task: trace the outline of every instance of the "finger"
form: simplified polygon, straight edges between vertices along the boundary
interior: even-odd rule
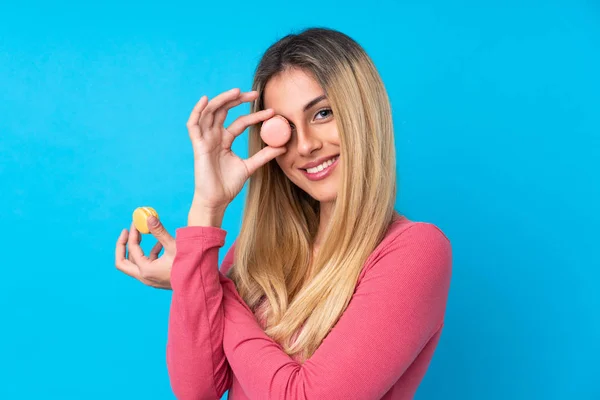
[[[244,161],[248,170],[250,176],[259,168],[274,158],[287,152],[287,147],[281,147],[276,148],[268,146],[260,150],[256,154],[249,158]]]
[[[204,95],[200,99],[196,104],[193,109],[190,115],[186,125],[191,138],[194,138],[191,136],[195,136],[200,134],[198,123],[200,116],[202,112],[208,104],[208,97]]]
[[[258,91],[249,91],[251,92],[241,93],[237,98],[226,103],[221,107],[215,111],[214,115],[213,127],[218,126],[222,126],[226,120],[227,114],[230,109],[239,105],[243,103],[248,102],[255,100],[258,96]]]
[[[115,264],[117,269],[134,278],[139,280],[141,275],[138,266],[136,265],[126,258],[126,245],[128,238],[128,233],[125,228],[121,233],[117,241],[116,249],[115,254]]]
[[[128,233],[126,229],[123,229],[120,234],[117,240],[115,252],[115,263],[116,265],[125,258],[126,254],[126,245],[128,236],[127,233]]]
[[[137,265],[127,259],[123,259],[117,266],[118,269],[127,275],[143,282],[143,280],[141,276],[141,273]]]
[[[157,242],[153,247],[150,252],[149,257],[149,261],[153,261],[157,259],[159,256],[160,252],[163,248],[163,245],[159,242]]]
[[[158,218],[151,216],[147,220],[148,226],[150,231],[155,238],[163,245],[165,249],[170,250],[175,249],[175,240],[168,232]]]
[[[208,130],[213,124],[214,116],[214,112],[228,102],[234,100],[239,96],[240,90],[239,88],[235,88],[228,91],[222,93],[210,100],[208,104],[201,114],[198,123],[200,127],[201,131]]]
[[[239,117],[226,129],[231,135],[226,136],[223,143],[226,148],[230,148],[235,138],[245,131],[247,127],[264,121],[268,119],[273,117],[275,113],[273,109],[267,109],[263,110]]]
[[[129,253],[133,262],[141,268],[145,263],[147,259],[143,253],[143,251],[139,245],[141,241],[141,236],[139,232],[135,226],[133,222],[132,222],[129,234],[128,241],[128,245]]]

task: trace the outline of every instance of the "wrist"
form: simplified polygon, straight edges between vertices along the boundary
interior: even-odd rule
[[[202,207],[196,207],[192,206],[188,214],[188,226],[209,226],[221,228],[222,223],[224,216],[224,210],[220,209],[214,209]]]
[[[199,226],[212,227],[221,228],[222,222],[223,217],[203,215],[194,215],[190,214],[188,217],[188,226]]]

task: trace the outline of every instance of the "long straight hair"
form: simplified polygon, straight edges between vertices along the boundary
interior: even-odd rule
[[[313,260],[313,246],[319,223],[320,204],[289,180],[273,159],[250,177],[240,233],[236,240],[234,261],[228,275],[234,282],[240,295],[253,311],[259,320],[264,319],[263,329],[268,336],[281,345],[284,351],[302,362],[311,357],[349,304],[365,261],[383,238],[394,217],[396,194],[396,165],[391,108],[385,87],[371,59],[357,42],[341,32],[324,28],[309,28],[300,33],[285,36],[266,50],[256,69],[252,87],[260,95],[251,105],[252,113],[264,109],[263,100],[264,90],[268,80],[290,68],[298,68],[309,74],[321,85],[330,103],[340,137],[342,177],[333,212],[318,252]],[[267,145],[260,139],[260,123],[249,128],[249,155],[253,155]],[[313,268],[309,276],[309,267],[312,262]]]

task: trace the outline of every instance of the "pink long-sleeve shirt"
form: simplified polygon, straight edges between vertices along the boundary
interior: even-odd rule
[[[235,242],[229,250],[218,270],[218,251],[225,243],[226,231],[215,227],[184,227],[176,230],[177,253],[171,271],[172,294],[166,351],[167,365],[172,389],[178,399],[220,399],[227,390],[232,400],[262,399],[334,399],[389,400],[412,399],[427,369],[441,334],[451,276],[452,252],[449,240],[440,229],[431,223],[413,222],[397,213],[384,238],[365,262],[350,303],[336,324],[312,356],[302,364],[286,354],[280,345],[264,333],[263,326],[237,292],[234,283],[225,276],[233,261]]]

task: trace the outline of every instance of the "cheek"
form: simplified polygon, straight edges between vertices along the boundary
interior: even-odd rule
[[[339,135],[336,127],[335,126],[331,133],[331,142],[339,147],[340,145],[340,140]]]
[[[282,155],[275,158],[275,160],[280,168],[284,171],[286,171],[291,170],[291,166],[292,162],[291,163],[291,158],[288,153],[286,153]]]
[[[295,176],[294,169],[292,165],[293,163],[291,159],[291,157],[286,157],[286,155],[281,156],[277,157],[275,159],[279,167],[287,178],[293,182],[296,182],[298,178]]]

